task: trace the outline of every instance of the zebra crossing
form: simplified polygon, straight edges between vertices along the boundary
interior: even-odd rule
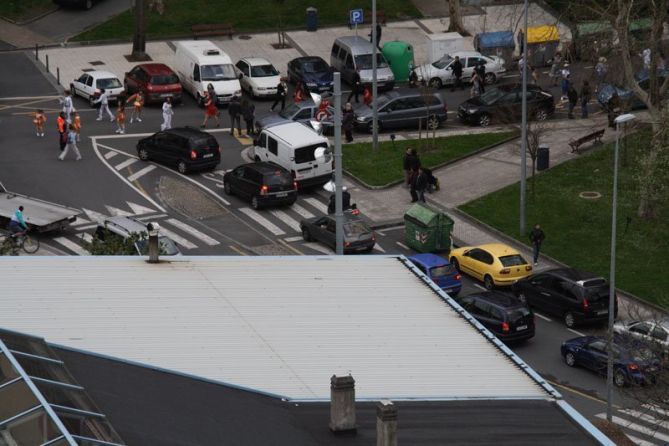
[[[643,404],[635,409],[628,408],[617,410],[611,420],[622,429],[632,442],[639,446],[663,446],[669,444],[669,411],[666,410],[654,404]],[[600,419],[606,419],[606,413],[599,413],[594,416]]]

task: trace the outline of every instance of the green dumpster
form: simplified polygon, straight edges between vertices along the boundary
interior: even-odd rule
[[[413,46],[405,42],[397,41],[392,41],[384,44],[382,50],[382,54],[388,62],[393,73],[395,81],[400,82],[404,82],[408,80],[410,72],[410,66],[412,66],[414,62],[414,55]]]
[[[450,251],[451,245],[451,235],[454,225],[454,221],[445,213],[434,207],[424,203],[416,203],[404,214],[405,230],[405,243],[411,248],[421,253],[443,251]]]

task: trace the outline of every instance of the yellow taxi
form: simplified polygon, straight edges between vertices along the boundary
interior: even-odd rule
[[[509,286],[518,280],[530,275],[532,271],[532,267],[518,251],[507,245],[499,243],[493,243],[484,245],[463,247],[452,250],[450,254],[450,261],[459,271],[482,281],[487,289],[492,289],[496,286]]]

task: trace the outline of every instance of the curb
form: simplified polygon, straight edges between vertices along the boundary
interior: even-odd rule
[[[4,20],[12,24],[19,26],[23,26],[34,22],[42,18],[55,12],[61,8],[55,5],[53,8],[38,15],[30,18],[24,21],[16,21],[4,16],[0,16],[0,19]]]

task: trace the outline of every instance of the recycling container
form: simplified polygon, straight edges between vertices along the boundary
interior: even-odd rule
[[[314,32],[318,30],[318,12],[316,8],[312,7],[308,7],[306,10],[306,31]]]
[[[539,145],[537,152],[537,171],[541,171],[545,170],[549,168],[549,147],[546,145]]]
[[[408,43],[400,41],[392,41],[384,44],[382,49],[382,53],[389,64],[394,76],[395,81],[403,82],[407,81],[410,73],[410,68],[414,63],[414,50],[412,45]]]
[[[454,221],[446,214],[433,206],[423,203],[416,203],[408,209],[404,216],[405,230],[405,241],[406,245],[415,250],[422,253],[444,251],[450,251],[451,247],[451,235],[454,225]]]

